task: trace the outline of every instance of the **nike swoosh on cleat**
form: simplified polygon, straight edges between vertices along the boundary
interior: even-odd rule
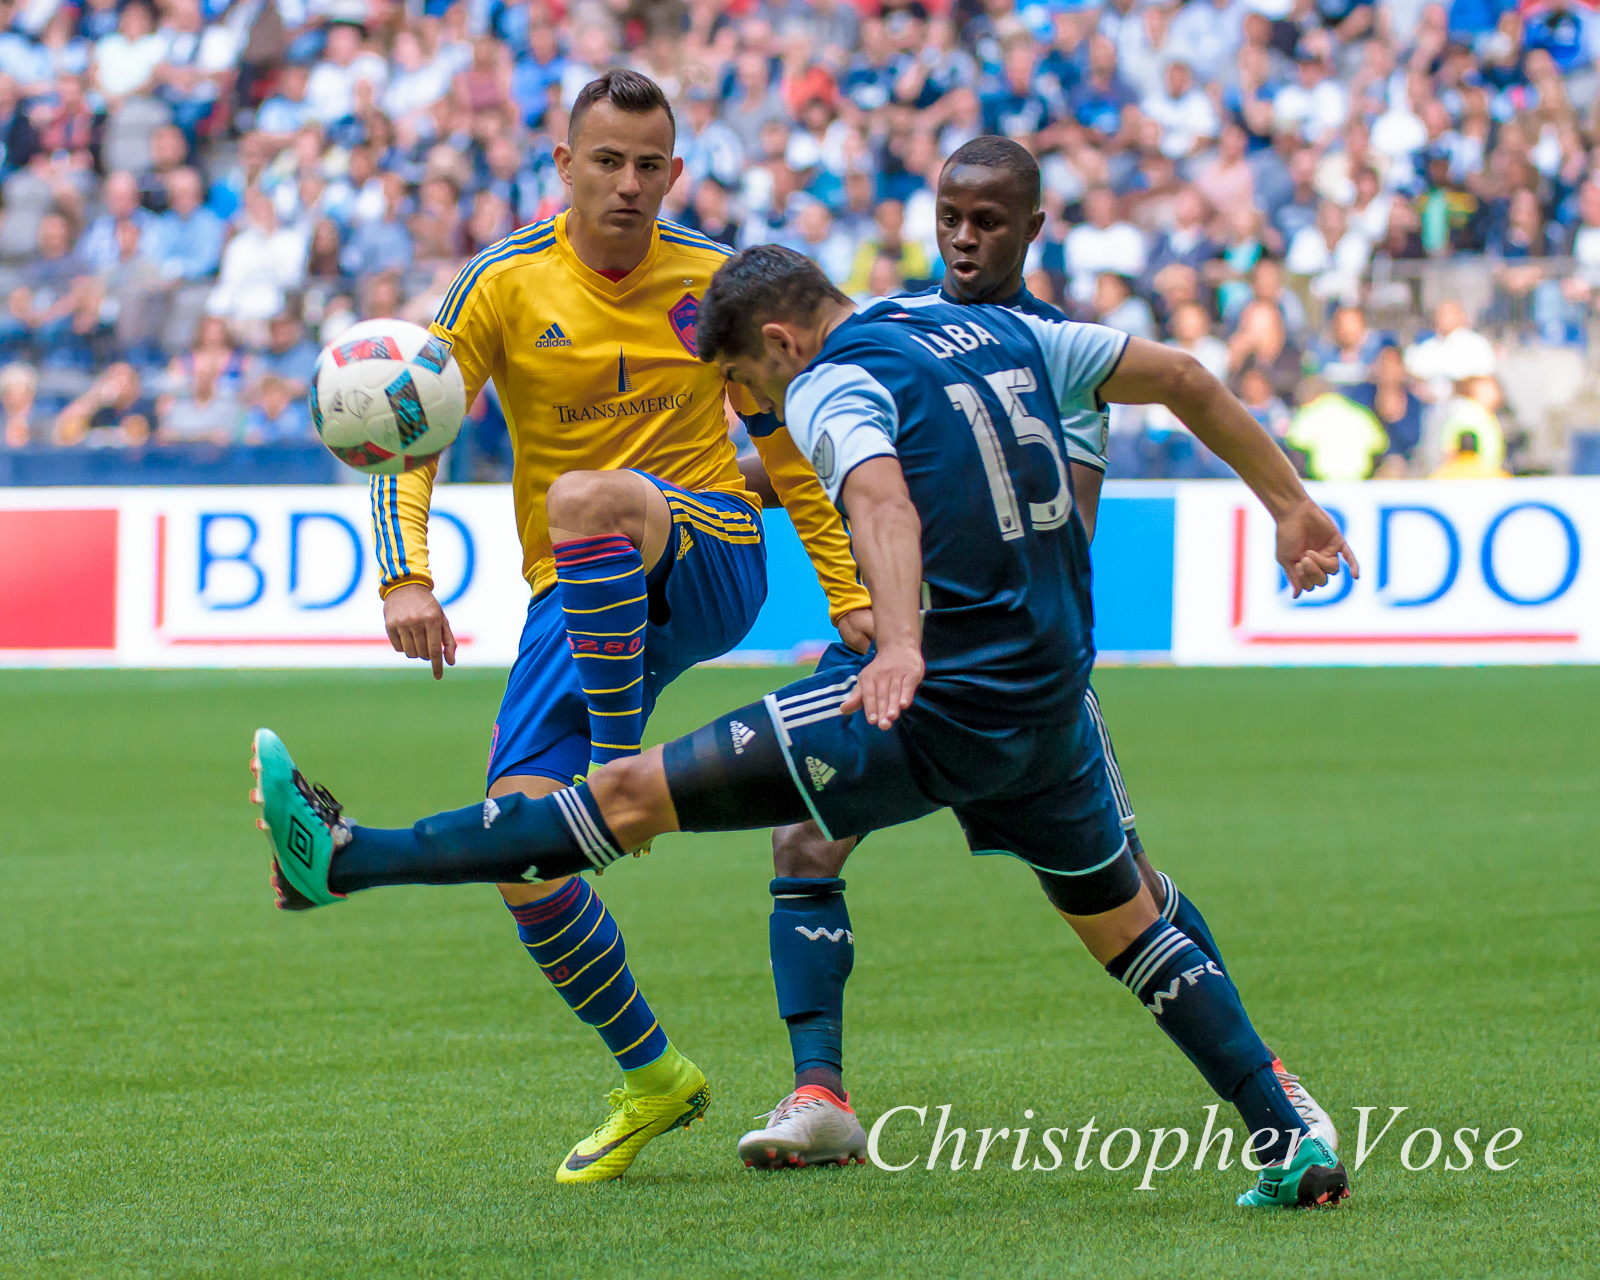
[[[565,1167],[571,1171],[580,1171],[602,1159],[638,1133],[649,1127],[647,1123],[613,1141],[591,1154],[584,1155],[574,1152],[569,1155]]]

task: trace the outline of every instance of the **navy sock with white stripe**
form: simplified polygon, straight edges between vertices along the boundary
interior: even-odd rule
[[[1305,1124],[1288,1100],[1271,1069],[1272,1056],[1255,1031],[1230,980],[1181,929],[1159,918],[1105,968],[1150,1009],[1164,1032],[1180,1047],[1219,1095],[1236,1106],[1252,1134],[1271,1129],[1273,1138],[1255,1147],[1258,1161],[1269,1164],[1285,1158],[1293,1135],[1307,1132]]]
[[[594,1027],[624,1072],[637,1070],[662,1057],[670,1042],[639,989],[627,962],[626,949],[620,930],[591,884],[575,876],[552,896],[509,908],[517,921],[519,938],[546,978],[583,1023]]]
[[[1157,872],[1165,891],[1165,898],[1161,913],[1163,917],[1190,937],[1201,950],[1227,975],[1226,967],[1220,954],[1220,950],[1204,918],[1196,906],[1176,888],[1175,884],[1168,874]]]
[[[625,536],[614,534],[573,539],[554,545],[554,556],[561,604],[565,615],[569,641],[589,707],[592,762],[599,764],[638,754],[642,739],[643,717],[644,635],[648,619],[648,592],[641,554]]]
[[[844,896],[845,880],[837,878],[781,877],[771,880],[770,891],[775,901],[769,925],[769,947],[779,1012],[788,1027],[797,1084],[821,1084],[842,1097],[842,1022],[845,985],[854,966],[853,934]]]
[[[328,882],[335,892],[346,893],[384,885],[421,884],[514,883],[536,867],[535,878],[544,881],[603,867],[622,854],[585,783],[537,798],[515,793],[423,819],[410,828],[393,829],[353,826],[351,841],[334,855]]]

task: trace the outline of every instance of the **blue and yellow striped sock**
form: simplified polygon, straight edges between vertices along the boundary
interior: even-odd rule
[[[658,1080],[646,1080],[644,1089],[633,1087],[658,1061],[674,1066],[679,1058],[631,974],[620,930],[590,883],[575,876],[553,895],[527,904],[510,907],[523,945],[553,986],[581,1020],[596,1029],[622,1069],[632,1093],[665,1093]]]
[[[600,764],[639,753],[643,724],[644,631],[648,621],[648,594],[641,554],[626,537],[618,534],[571,539],[554,546],[558,586],[572,652],[579,665],[580,677],[589,707],[592,763]]]

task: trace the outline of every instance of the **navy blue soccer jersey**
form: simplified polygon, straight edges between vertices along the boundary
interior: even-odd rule
[[[1073,413],[1063,415],[1062,424],[1070,461],[1104,473],[1107,467],[1106,456],[1109,432],[1109,411],[1097,398],[1077,407]],[[1068,319],[1059,309],[1035,296],[1024,284],[1017,292],[1004,299],[995,299],[991,304],[1048,321],[1064,322]],[[929,298],[960,306],[960,301],[946,292],[941,284],[916,293],[903,295],[908,306],[926,305]]]
[[[787,388],[784,417],[790,432],[836,504],[849,472],[874,456],[897,456],[922,524],[925,682],[918,696],[961,722],[981,726],[1020,727],[1065,722],[1078,714],[1093,659],[1088,547],[1081,521],[1075,519],[1063,421],[1099,405],[1098,389],[1119,362],[1127,337],[1106,327],[1047,320],[992,306],[955,306],[931,299],[890,299],[873,303],[834,329],[813,363]]]

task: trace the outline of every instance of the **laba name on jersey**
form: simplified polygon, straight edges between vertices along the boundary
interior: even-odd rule
[[[962,352],[970,352],[985,344],[1000,345],[999,340],[979,323],[973,322],[943,324],[940,328],[949,340],[937,333],[931,332],[925,335],[915,332],[908,334],[911,338],[940,359],[952,358]]]

